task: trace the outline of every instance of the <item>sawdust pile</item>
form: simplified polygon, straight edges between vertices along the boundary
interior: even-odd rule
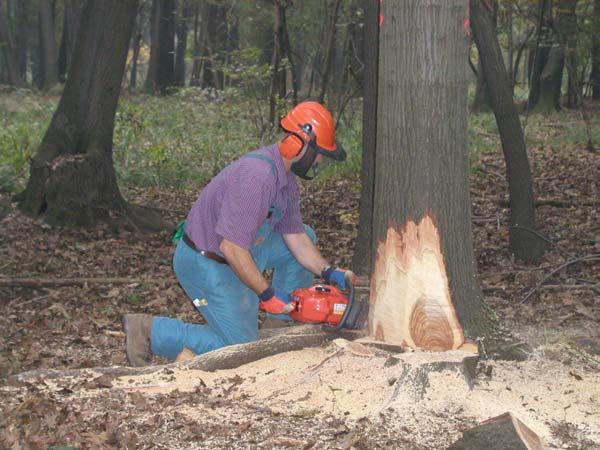
[[[452,443],[460,437],[462,430],[488,418],[511,411],[535,431],[553,448],[561,447],[555,436],[557,423],[572,424],[571,433],[576,433],[587,442],[600,442],[600,374],[591,370],[575,373],[573,368],[545,359],[540,349],[526,362],[487,362],[483,370],[470,385],[461,372],[452,368],[430,373],[421,387],[405,381],[408,368],[434,360],[460,358],[460,352],[449,352],[445,354],[409,353],[391,355],[380,350],[362,351],[360,346],[352,348],[339,341],[326,348],[316,348],[276,355],[238,368],[211,373],[193,370],[174,370],[167,379],[158,380],[155,374],[114,380],[113,388],[150,395],[207,389],[213,398],[228,397],[233,403],[262,405],[284,418],[305,417],[342,417],[348,423],[356,425],[362,422],[385,424],[386,429],[409,435],[414,448],[435,448]],[[179,413],[196,423],[211,421],[229,422],[235,414],[234,410],[218,410],[209,402],[179,409]]]

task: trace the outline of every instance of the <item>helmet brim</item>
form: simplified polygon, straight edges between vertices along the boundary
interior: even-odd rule
[[[317,152],[324,155],[337,161],[345,161],[347,157],[347,153],[346,152],[340,143],[336,141],[336,146],[335,150],[325,149],[317,145],[314,140],[310,142],[314,147]]]

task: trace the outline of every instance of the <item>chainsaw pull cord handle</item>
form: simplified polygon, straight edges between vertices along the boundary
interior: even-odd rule
[[[346,283],[348,287],[349,293],[348,300],[348,304],[347,304],[343,315],[339,323],[335,326],[323,325],[322,328],[326,331],[332,332],[336,332],[342,329],[344,325],[350,311],[354,298],[355,290],[352,279],[352,274],[351,272],[346,275]]]

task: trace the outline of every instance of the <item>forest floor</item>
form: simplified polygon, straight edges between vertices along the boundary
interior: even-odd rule
[[[530,158],[538,199],[559,201],[537,207],[538,230],[550,244],[542,263],[534,267],[512,260],[508,251],[508,209],[499,202],[508,195],[501,152],[479,154],[471,179],[473,230],[479,281],[487,302],[515,335],[532,346],[533,352],[526,361],[481,360],[472,390],[451,372],[442,372],[432,378],[423,399],[392,395],[399,370],[385,363],[390,356],[382,353],[366,357],[342,351],[320,365],[335,349],[331,346],[281,354],[232,370],[207,372],[167,369],[155,376],[75,379],[36,382],[18,386],[8,383],[9,375],[42,368],[86,368],[126,364],[121,323],[122,313],[141,312],[175,317],[194,322],[202,321],[172,275],[170,232],[146,236],[102,226],[91,229],[52,228],[19,212],[7,193],[0,193],[0,276],[37,278],[128,277],[130,284],[89,284],[52,288],[0,287],[0,448],[44,448],[69,445],[79,448],[376,448],[439,449],[457,440],[464,429],[509,410],[539,434],[551,448],[600,448],[600,260],[581,258],[600,255],[598,208],[599,157],[581,145],[530,146]],[[359,180],[350,177],[303,185],[303,219],[316,230],[323,253],[335,264],[349,266],[355,241],[358,217]],[[122,187],[125,197],[134,202],[159,208],[175,224],[195,199],[199,185],[178,190]]]

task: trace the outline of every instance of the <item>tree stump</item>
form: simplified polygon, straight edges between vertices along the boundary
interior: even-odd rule
[[[461,439],[448,448],[448,450],[478,450],[482,449],[491,450],[503,450],[507,449],[516,450],[542,450],[546,448],[537,434],[523,423],[510,412],[507,412],[499,416],[486,420],[479,425],[464,432]]]

